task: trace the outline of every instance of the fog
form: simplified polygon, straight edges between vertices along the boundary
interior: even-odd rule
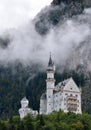
[[[40,13],[40,10],[51,3],[51,0],[37,0],[39,1],[33,0],[0,0],[0,33],[6,29],[14,28],[18,28],[17,27],[22,25],[26,23],[28,23],[29,20],[34,18],[39,11]]]
[[[46,67],[49,58],[50,52],[52,53],[52,57],[55,63],[56,64],[61,65],[65,65],[69,60],[69,64],[75,64],[72,62],[72,58],[76,61],[75,57],[73,57],[73,54],[76,49],[76,51],[78,50],[77,54],[79,54],[81,59],[78,62],[84,64],[84,58],[87,58],[81,55],[85,54],[88,50],[90,53],[91,40],[90,38],[90,41],[88,40],[91,34],[91,22],[90,24],[91,18],[91,9],[88,9],[84,11],[84,14],[80,15],[77,16],[71,19],[67,19],[64,23],[60,23],[58,26],[51,28],[47,35],[43,36],[42,36],[36,32],[35,28],[34,23],[35,22],[31,21],[26,25],[15,30],[9,30],[8,33],[9,37],[12,39],[8,46],[5,48],[0,47],[0,63],[5,65],[9,63],[16,63],[16,61],[18,61],[25,65],[37,64],[44,65],[42,66]],[[86,48],[86,50],[84,49],[83,51],[83,47]],[[4,35],[5,37],[7,33],[5,33]],[[82,47],[78,47],[81,45]],[[79,59],[79,55],[77,58]],[[79,53],[82,52],[81,54]]]

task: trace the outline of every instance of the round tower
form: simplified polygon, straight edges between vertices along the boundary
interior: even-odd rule
[[[55,81],[54,77],[55,71],[55,67],[51,57],[51,54],[50,56],[47,70],[47,75],[46,86],[46,90],[47,104],[47,114],[52,112],[53,110],[53,90],[55,86]]]

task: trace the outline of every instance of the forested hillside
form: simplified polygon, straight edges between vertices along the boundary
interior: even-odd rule
[[[47,8],[46,8],[38,14],[38,18],[34,18],[36,19],[35,29],[36,27],[36,29],[41,35],[46,34],[47,34],[49,30],[55,26],[59,25],[57,24],[62,25],[60,24],[64,22],[68,19],[71,18],[76,15],[82,14],[85,8],[90,7],[91,7],[91,1],[89,0],[52,0],[54,1],[50,4],[52,5],[50,6]]]
[[[46,87],[46,81],[45,83],[46,77],[46,69],[45,72],[39,72],[36,65],[35,67],[33,66],[32,68],[28,67],[27,68],[22,66],[21,64],[18,64],[18,66],[16,66],[5,68],[1,67],[0,72],[0,117],[4,119],[11,117],[13,115],[14,115],[18,114],[18,110],[20,107],[20,101],[25,95],[29,100],[30,104],[29,105],[30,107],[36,110],[37,109],[38,111],[39,107],[39,102],[41,94],[45,91]],[[78,72],[72,71],[67,71],[67,70],[60,73],[56,72],[55,76],[56,82],[56,84],[61,81],[70,77],[74,77],[73,78],[79,87],[82,87],[82,100],[83,98],[82,105],[83,111],[87,111],[87,112],[91,113],[91,103],[90,99],[91,95],[90,87],[88,86],[90,86],[91,76],[90,74],[85,74],[82,72],[76,71]]]
[[[17,116],[15,116],[6,121],[1,121],[0,119],[0,129],[3,130],[91,130],[91,115],[89,115],[85,113],[81,114],[83,115],[77,114],[77,115],[73,113],[68,112],[70,113],[56,112],[51,113],[53,114],[47,115],[39,115],[35,118],[34,118],[30,115],[29,115],[22,120]]]
[[[82,88],[82,109],[90,114],[91,114],[91,16],[91,10],[87,8],[91,6],[91,0],[53,0],[51,5],[42,10],[35,18],[32,22],[22,29],[10,31],[10,34],[5,36],[0,36],[0,118],[6,119],[14,115],[18,114],[18,110],[20,107],[20,100],[26,96],[29,100],[30,103],[29,106],[30,107],[37,110],[39,109],[39,102],[41,94],[45,91],[46,84],[45,79],[46,81],[46,73],[45,64],[47,64],[48,53],[49,53],[51,49],[55,57],[55,63],[58,68],[56,74],[55,73],[56,84],[61,81],[70,77],[73,77],[78,86]],[[81,124],[82,126],[85,124]],[[45,129],[47,129],[46,127],[45,125]],[[69,126],[66,127],[70,128]]]

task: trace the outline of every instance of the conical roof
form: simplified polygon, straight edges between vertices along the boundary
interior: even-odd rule
[[[53,66],[53,62],[51,57],[51,53],[50,56],[48,64],[48,68],[49,67]]]

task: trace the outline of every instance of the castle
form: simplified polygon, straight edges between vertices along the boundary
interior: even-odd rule
[[[55,67],[52,60],[51,55],[50,56],[50,57],[47,70],[46,88],[46,92],[42,94],[41,98],[40,99],[40,108],[39,113],[42,114],[48,114],[54,111],[58,111],[61,110],[65,112],[73,112],[77,114],[77,113],[81,114],[82,113],[81,106],[81,89],[78,88],[78,87],[72,78],[67,79],[59,83],[55,86],[55,81],[54,77],[55,71]]]
[[[77,113],[81,114],[82,113],[81,106],[81,89],[79,88],[78,87],[72,78],[67,79],[59,83],[55,86],[55,80],[54,76],[55,72],[55,67],[52,60],[51,55],[50,56],[50,57],[47,70],[46,88],[46,92],[42,94],[41,98],[40,99],[40,107],[39,114],[49,114],[54,111],[57,111],[61,110],[65,112],[73,112],[77,114]],[[32,114],[35,118],[37,114],[38,116],[38,112],[33,110],[30,108],[28,108],[28,104],[29,102],[26,98],[26,97],[21,100],[21,108],[19,110],[20,117],[21,119],[25,117],[26,116],[28,115],[26,114]]]
[[[38,112],[33,110],[32,109],[28,107],[29,102],[26,98],[25,96],[21,101],[21,108],[19,110],[20,118],[22,119],[29,114],[33,115],[35,118],[38,114]]]

